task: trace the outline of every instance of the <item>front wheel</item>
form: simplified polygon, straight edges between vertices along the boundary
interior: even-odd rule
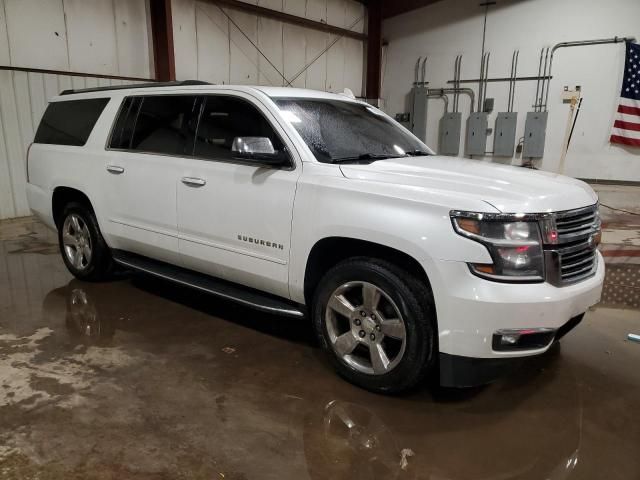
[[[109,249],[100,232],[94,212],[86,206],[80,203],[71,203],[65,207],[58,230],[59,247],[65,264],[69,271],[80,280],[95,281],[106,280],[110,278],[113,270],[113,263]]]
[[[351,382],[366,389],[379,392],[396,393],[412,388],[425,378],[434,362],[436,346],[435,333],[435,313],[432,296],[428,286],[405,271],[386,261],[363,257],[349,259],[338,264],[325,274],[316,291],[313,304],[313,314],[314,326],[321,344],[338,373]]]

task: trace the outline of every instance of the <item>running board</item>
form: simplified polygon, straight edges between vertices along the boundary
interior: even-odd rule
[[[297,306],[275,296],[196,272],[121,250],[112,250],[112,255],[115,262],[131,269],[203,291],[216,296],[268,313],[292,317],[304,317],[305,313]]]

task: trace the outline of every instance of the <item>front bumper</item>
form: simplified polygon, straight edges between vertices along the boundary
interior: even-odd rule
[[[559,329],[571,319],[584,313],[591,306],[599,302],[604,278],[605,268],[602,256],[598,252],[598,263],[595,275],[578,283],[562,287],[556,287],[548,283],[526,284],[497,283],[481,279],[471,274],[465,262],[437,261],[438,281],[433,284],[438,321],[439,339],[439,350],[441,354],[479,359],[499,359],[521,357],[544,353],[550,345],[529,350],[495,351],[492,346],[493,335],[498,329],[543,328]]]
[[[518,368],[526,357],[477,358],[439,353],[439,360],[440,385],[446,387],[472,387],[490,383]],[[554,332],[549,344],[560,339],[580,323],[584,314],[574,317]]]

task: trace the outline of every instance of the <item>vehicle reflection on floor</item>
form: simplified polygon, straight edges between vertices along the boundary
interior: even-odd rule
[[[399,478],[432,479],[562,479],[567,478],[579,460],[581,428],[581,404],[580,393],[570,368],[561,365],[560,348],[549,355],[525,365],[521,380],[516,377],[492,392],[482,388],[462,391],[437,389],[407,400],[414,405],[406,410],[406,400],[367,395],[364,402],[334,398],[325,388],[310,396],[310,385],[294,382],[287,385],[288,399],[264,405],[263,392],[243,400],[253,415],[285,416],[295,398],[305,399],[299,412],[302,422],[287,425],[291,430],[301,429],[307,472],[312,479],[394,479]],[[144,310],[133,305],[128,309],[114,299],[127,299],[129,290],[139,288],[126,282],[104,285],[89,284],[73,280],[66,286],[53,291],[45,298],[45,310],[56,311],[64,304],[65,325],[71,345],[118,347],[119,332],[129,331],[144,335],[148,327],[137,322],[136,315],[144,315]],[[154,300],[151,295],[161,293],[166,297],[169,285],[151,283],[135,293],[147,305]],[[227,418],[232,415],[234,395],[244,390],[243,385],[236,385],[226,390]],[[242,412],[236,412],[243,431],[268,434],[250,421],[241,421]],[[241,444],[247,439],[238,437],[229,439]],[[162,297],[155,300],[161,304],[167,302]],[[176,291],[169,296],[175,301]],[[269,394],[281,397],[276,391]],[[190,293],[182,290],[180,296]]]
[[[83,286],[80,285],[76,288],[67,286],[67,301],[66,324],[68,330],[72,338],[77,338],[82,341],[93,344],[107,344],[111,341],[115,331],[115,325],[114,318],[108,315],[101,315],[97,310],[94,302],[89,296]]]
[[[466,444],[465,438],[434,439],[427,456],[418,457],[412,449],[402,447],[391,429],[370,409],[356,404],[332,400],[325,406],[322,426],[309,422],[310,436],[323,436],[321,444],[306,456],[312,478],[325,478],[329,469],[329,478],[380,479],[415,478],[443,479],[464,478],[488,479],[499,478],[517,479],[526,478],[545,478],[551,480],[568,478],[577,464],[579,456],[579,422],[574,432],[565,432],[562,441],[570,441],[577,448],[564,457],[558,450],[556,465],[548,464],[546,459],[541,459],[540,451],[524,429],[522,438],[518,440],[508,435],[504,443],[493,447],[496,456],[488,463],[486,445],[475,449]],[[508,457],[521,448],[520,442],[527,442],[524,459],[519,453],[514,457]],[[490,432],[486,432],[485,440],[489,438],[494,439]],[[344,460],[339,463],[331,460],[337,458]],[[450,464],[443,462],[448,457]]]

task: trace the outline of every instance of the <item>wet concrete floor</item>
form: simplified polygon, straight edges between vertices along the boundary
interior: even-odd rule
[[[0,223],[0,479],[451,479],[640,479],[640,344],[625,340],[629,332],[640,333],[640,312],[636,303],[640,285],[640,265],[621,261],[622,255],[609,257],[622,272],[607,284],[611,295],[547,355],[530,361],[512,375],[483,389],[447,390],[427,385],[411,395],[396,397],[377,396],[350,385],[335,375],[315,345],[309,322],[268,316],[142,276],[100,285],[72,280],[58,255],[54,235],[36,222],[25,220]]]

